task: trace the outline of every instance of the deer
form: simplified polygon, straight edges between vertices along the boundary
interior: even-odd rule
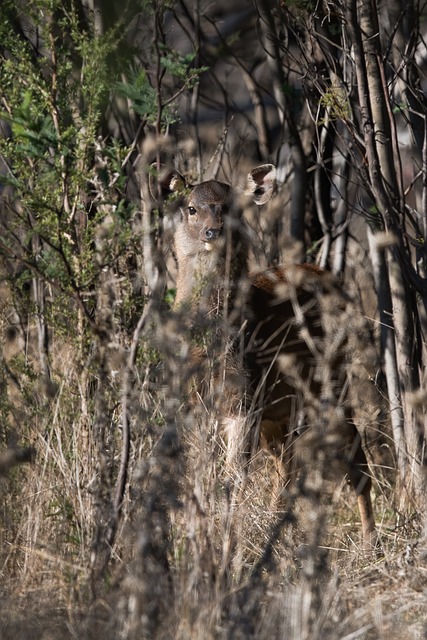
[[[248,267],[248,251],[250,239],[236,189],[224,182],[209,180],[191,186],[176,172],[172,171],[163,181],[168,191],[182,194],[181,219],[173,236],[177,263],[176,297],[173,310],[182,314],[191,332],[198,332],[204,323],[215,322],[210,339],[193,347],[192,361],[200,379],[207,375],[204,365],[218,341],[228,335],[228,362],[224,364],[225,376],[231,380],[222,387],[231,396],[220,404],[229,412],[231,430],[238,420],[231,406],[238,401],[240,391],[235,386],[236,370],[240,372],[249,400],[239,403],[238,415],[250,405],[252,414],[256,416],[254,432],[255,447],[262,447],[283,461],[284,467],[293,466],[293,444],[299,432],[291,427],[298,395],[314,398],[314,404],[321,413],[322,382],[316,374],[316,360],[325,348],[325,331],[322,321],[322,299],[330,299],[330,304],[345,307],[346,296],[329,272],[309,264],[274,265],[266,269],[250,271]],[[339,454],[332,459],[340,474],[346,475],[357,497],[364,545],[371,547],[375,545],[375,523],[371,497],[371,479],[360,435],[353,421],[343,379],[343,358],[339,347],[329,357],[332,381],[326,384],[340,408],[331,428],[327,424],[326,433],[334,432]],[[259,211],[277,192],[275,165],[264,164],[248,173],[246,192]],[[236,363],[236,353],[243,353],[242,360]],[[300,422],[308,419],[303,411]]]

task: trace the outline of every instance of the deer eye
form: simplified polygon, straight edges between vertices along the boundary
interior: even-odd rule
[[[194,206],[189,206],[188,208],[188,212],[190,215],[194,215],[198,212],[197,211]]]

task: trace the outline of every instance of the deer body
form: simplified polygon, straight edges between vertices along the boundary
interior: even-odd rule
[[[321,375],[315,376],[316,360],[322,352],[324,336],[319,301],[322,297],[336,296],[338,305],[344,305],[344,299],[330,275],[310,265],[271,268],[262,272],[247,275],[247,246],[241,212],[233,199],[235,194],[229,185],[215,181],[208,181],[193,187],[182,210],[182,219],[175,235],[175,245],[178,263],[176,309],[185,309],[190,326],[197,326],[206,318],[216,317],[219,322],[221,338],[228,329],[233,335],[245,323],[244,377],[249,380],[250,396],[258,421],[260,445],[278,453],[285,451],[284,462],[289,465],[293,456],[291,443],[295,437],[290,425],[297,409],[297,397],[306,394],[315,397],[322,393]],[[342,410],[343,424],[339,434],[341,455],[337,464],[343,474],[347,473],[357,495],[365,543],[372,543],[375,528],[370,496],[371,483],[367,471],[367,463],[356,427],[349,419],[348,408]],[[264,165],[251,172],[249,182],[256,202],[264,204],[274,190],[274,166]],[[329,360],[332,371],[338,371],[331,385],[342,383],[342,358],[337,351]],[[203,366],[203,356],[199,349],[197,359]],[[230,426],[237,420],[231,414]],[[235,389],[229,393],[236,395]]]

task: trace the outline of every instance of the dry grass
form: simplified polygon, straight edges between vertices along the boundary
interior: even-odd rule
[[[95,585],[100,595],[91,595],[91,550],[94,507],[83,470],[89,449],[81,423],[74,421],[66,443],[67,427],[59,418],[53,423],[49,437],[39,440],[37,466],[18,471],[7,486],[3,486],[4,514],[2,537],[3,584],[0,626],[2,638],[44,638],[104,637],[207,638],[408,638],[422,637],[425,625],[426,551],[415,545],[409,547],[418,530],[406,520],[400,531],[387,497],[377,489],[376,507],[385,557],[365,557],[360,548],[359,532],[353,497],[346,485],[333,491],[323,503],[314,502],[298,491],[289,499],[296,504],[289,512],[272,508],[272,460],[259,452],[241,483],[231,487],[221,475],[221,448],[215,440],[216,426],[212,420],[183,421],[183,445],[179,452],[160,448],[154,437],[142,463],[142,449],[137,454],[131,502],[113,554],[113,568],[109,583]],[[165,485],[172,485],[160,512],[153,503]],[[184,474],[179,477],[168,477],[168,471],[178,465]]]
[[[38,454],[34,465],[15,468],[1,484],[0,558],[1,562],[0,633],[2,640],[72,639],[77,638],[211,640],[215,639],[366,640],[408,640],[426,637],[427,546],[422,531],[424,518],[396,494],[392,471],[383,468],[372,443],[375,509],[383,555],[362,553],[356,499],[345,482],[332,481],[326,472],[329,462],[320,449],[313,454],[297,485],[288,489],[279,501],[280,479],[272,457],[260,450],[250,462],[239,458],[231,470],[225,463],[226,447],[219,425],[221,416],[217,396],[213,406],[208,398],[189,409],[185,381],[187,373],[185,352],[176,353],[176,325],[154,315],[141,344],[127,405],[132,437],[128,484],[118,530],[111,550],[102,542],[110,517],[122,445],[122,407],[125,342],[98,353],[94,348],[89,365],[83,369],[72,347],[62,338],[54,344],[53,377],[58,385],[54,396],[35,390],[35,382],[21,369],[15,368],[22,385],[21,396],[14,394],[14,413],[5,406],[3,413],[9,420],[7,433],[14,432],[21,443],[34,445]],[[374,409],[366,433],[382,432],[383,412]],[[366,392],[361,393],[362,409],[366,409]]]
[[[142,498],[143,487],[134,486],[133,493],[140,505],[127,518],[116,545],[110,582],[96,585],[101,595],[91,596],[90,544],[71,536],[76,527],[59,509],[65,510],[66,500],[52,513],[53,495],[58,502],[59,486],[70,487],[73,464],[63,476],[55,466],[37,480],[37,470],[19,471],[21,501],[15,500],[12,513],[17,521],[2,524],[3,577],[1,597],[0,636],[5,639],[98,637],[213,638],[398,638],[402,639],[421,638],[425,628],[426,550],[410,543],[417,533],[408,522],[400,532],[389,507],[389,519],[379,511],[382,500],[379,495],[376,502],[385,557],[367,559],[360,549],[358,523],[354,521],[354,500],[345,486],[330,504],[311,504],[298,495],[292,514],[270,509],[271,462],[259,456],[242,485],[232,491],[218,478],[218,461],[205,451],[191,451],[184,477],[177,479],[182,486],[179,505],[169,505],[169,513],[160,515],[147,499],[154,500],[159,478],[150,479],[151,496]],[[88,517],[81,517],[82,534],[89,535]],[[144,521],[147,515],[155,520],[155,528]],[[147,488],[147,478],[141,478],[142,484]],[[160,476],[165,479],[165,465]]]

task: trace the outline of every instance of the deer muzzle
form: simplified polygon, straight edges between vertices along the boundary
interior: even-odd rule
[[[208,242],[216,240],[219,236],[221,232],[221,229],[217,228],[209,228],[205,230],[205,241],[209,241]]]
[[[221,228],[215,227],[211,227],[203,230],[202,233],[202,239],[204,243],[205,249],[208,251],[212,251],[214,248],[216,242],[221,234]]]

